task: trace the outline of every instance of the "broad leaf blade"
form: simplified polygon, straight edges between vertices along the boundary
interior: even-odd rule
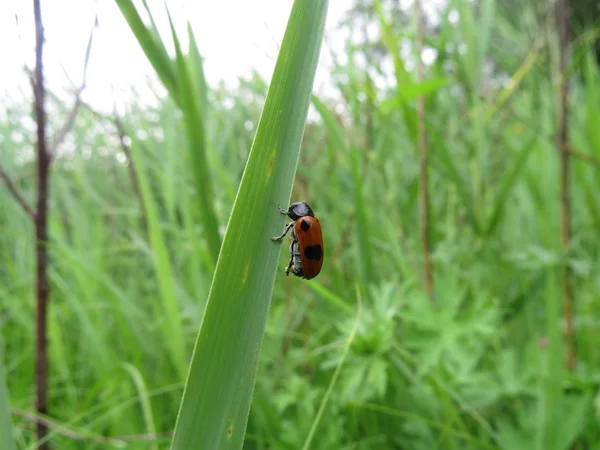
[[[261,346],[282,244],[271,242],[270,237],[281,233],[285,219],[277,212],[277,205],[287,203],[291,194],[324,28],[327,6],[327,0],[295,0],[256,135],[226,231],[195,349],[178,419],[172,448],[177,450],[200,449],[238,449],[242,447],[256,375]]]

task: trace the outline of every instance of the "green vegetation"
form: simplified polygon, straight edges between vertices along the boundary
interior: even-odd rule
[[[227,448],[261,449],[444,449],[563,450],[578,439],[581,448],[600,449],[600,239],[600,73],[591,44],[600,34],[592,28],[571,42],[569,139],[573,152],[570,175],[572,236],[567,253],[561,247],[560,162],[557,141],[560,74],[555,22],[525,1],[504,10],[502,2],[450,0],[437,28],[428,27],[424,44],[438,53],[420,83],[414,72],[414,59],[403,43],[416,41],[411,10],[398,19],[383,0],[360,10],[344,26],[360,34],[364,23],[375,25],[383,37],[348,43],[332,72],[337,98],[314,95],[300,151],[301,123],[307,107],[325,1],[297,1],[272,82],[254,76],[234,90],[205,86],[199,48],[169,56],[156,34],[144,32],[129,1],[118,2],[169,95],[150,106],[135,97],[121,123],[128,137],[122,140],[113,120],[83,107],[52,171],[50,234],[49,382],[50,442],[55,449],[170,449],[189,368],[193,361],[178,426],[188,447],[199,442],[198,417],[213,419],[215,434],[235,423]],[[0,372],[0,434],[12,426],[17,450],[35,446],[33,371],[35,316],[33,296],[33,223],[5,187],[0,190],[0,314],[4,357]],[[288,247],[269,241],[284,225],[276,205],[287,201],[293,184],[292,200],[307,200],[323,224],[326,257],[321,275],[310,281],[284,276]],[[0,163],[31,205],[35,188],[35,168],[29,156],[35,139],[29,120],[31,105],[2,99]],[[420,235],[417,132],[418,121],[425,121],[429,154],[430,222],[434,299],[425,290]],[[573,271],[576,370],[568,370],[564,332],[562,265]],[[51,96],[51,130],[59,126],[69,107]],[[392,52],[391,77],[383,78],[383,53]],[[419,117],[416,105],[419,96],[426,96],[426,117]],[[240,295],[239,276],[249,279],[248,297]],[[275,154],[273,183],[263,174]],[[220,396],[231,385],[239,392]],[[300,41],[308,53],[297,52]]]

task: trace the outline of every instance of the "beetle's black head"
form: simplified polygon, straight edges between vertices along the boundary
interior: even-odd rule
[[[292,220],[297,221],[300,217],[309,216],[314,217],[314,213],[308,204],[304,202],[295,202],[290,205],[287,214]]]

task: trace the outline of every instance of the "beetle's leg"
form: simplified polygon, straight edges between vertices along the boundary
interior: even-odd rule
[[[286,226],[282,235],[276,237],[272,237],[271,240],[276,241],[281,241],[292,227],[294,226],[295,222],[293,221]]]
[[[293,274],[297,276],[302,276],[303,272],[301,263],[300,256],[299,244],[297,240],[295,240],[294,231],[291,232],[294,238],[290,245],[290,253],[291,257],[290,262],[286,270],[286,275],[288,275],[291,270]]]
[[[288,265],[285,271],[287,277],[288,276],[289,276],[290,271],[292,267],[294,259],[294,258],[293,254],[290,258],[289,264]]]
[[[287,215],[288,213],[288,211],[280,207],[280,205],[278,205],[278,209],[280,213]]]

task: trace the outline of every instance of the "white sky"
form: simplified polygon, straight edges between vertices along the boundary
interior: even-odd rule
[[[111,111],[115,96],[127,95],[133,85],[137,88],[145,85],[145,80],[153,71],[123,18],[114,0],[40,0],[46,35],[44,63],[49,88],[56,92],[72,87],[69,78],[77,86],[81,81],[84,56],[89,36],[97,12],[100,27],[95,31],[92,52],[88,67],[87,86],[84,99],[100,110]],[[205,58],[205,68],[208,81],[214,85],[220,80],[234,85],[238,77],[250,74],[253,67],[269,82],[291,8],[293,0],[167,0],[168,5],[183,41],[187,40],[185,21],[189,19],[194,30],[201,53]],[[29,97],[30,88],[23,70],[24,65],[33,68],[34,52],[33,2],[29,0],[0,0],[0,59],[2,66],[0,73],[0,96],[16,98]],[[331,31],[351,4],[350,0],[330,0],[326,32],[331,36]],[[162,0],[147,0],[156,20],[166,20],[157,24],[170,43],[170,37]],[[318,71],[315,86],[316,91],[324,82],[328,69]],[[327,65],[328,52],[324,47],[320,63]],[[343,44],[338,36],[336,43]]]

